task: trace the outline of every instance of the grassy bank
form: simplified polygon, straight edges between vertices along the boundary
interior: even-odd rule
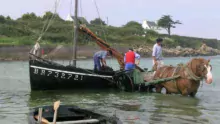
[[[13,20],[9,17],[5,18],[7,17],[0,16],[0,46],[14,45],[17,46],[30,45],[34,45],[34,43],[42,33],[44,34],[42,38],[41,45],[47,45],[54,46],[58,44],[61,44],[65,46],[69,46],[72,45],[73,37],[73,22],[68,22],[63,20],[57,16],[52,22],[46,32],[42,29],[45,29],[49,23],[47,19],[51,17],[51,13],[48,13],[42,17],[38,17],[33,13],[30,14],[25,14],[20,18]],[[155,39],[159,37],[164,38],[164,47],[170,48],[174,48],[177,46],[192,48],[199,48],[203,42],[209,46],[215,48],[220,49],[220,42],[216,39],[208,39],[192,37],[173,35],[169,36],[165,34],[160,34],[152,30],[144,30],[140,24],[132,21],[120,27],[116,27],[107,25],[105,23],[101,26],[99,22],[93,22],[88,23],[85,19],[82,23],[87,25],[87,27],[91,29],[96,35],[100,37],[106,41],[111,45],[120,46],[125,46],[138,45],[142,44],[151,46],[155,43]],[[83,46],[90,45],[94,45],[94,41],[93,41],[88,37],[81,33],[79,33],[79,38],[78,45]]]
[[[0,37],[0,47],[15,46],[31,46],[35,45],[35,41],[37,40],[29,37]],[[48,46],[55,47],[59,45],[66,46],[73,46],[73,41],[71,42],[59,42],[55,43],[51,41],[45,40],[41,40],[40,43],[41,46]],[[120,43],[116,43],[108,42],[109,45],[114,47],[115,46],[120,46],[129,47],[130,45],[131,44]],[[89,42],[85,44],[82,44],[80,43],[76,45],[80,46],[89,46],[94,47],[98,45],[94,42],[92,41],[90,42]]]

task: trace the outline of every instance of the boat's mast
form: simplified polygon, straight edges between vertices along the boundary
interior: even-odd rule
[[[78,33],[78,16],[77,18],[78,10],[78,0],[75,0],[75,8],[74,23],[74,34],[73,49],[73,66],[77,67],[76,66],[77,52],[77,47]]]

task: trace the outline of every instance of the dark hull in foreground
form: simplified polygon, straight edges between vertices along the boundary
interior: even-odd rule
[[[115,71],[95,72],[92,70],[84,69],[71,66],[66,66],[62,65],[49,61],[39,58],[37,59],[30,59],[29,62],[29,70],[30,78],[31,90],[57,90],[78,89],[98,89],[115,88],[117,87],[116,83],[115,83],[113,78],[116,72]]]
[[[76,106],[65,105],[61,105],[58,110],[56,124],[67,123],[80,123],[84,122],[84,123],[103,124],[122,124],[122,122],[116,117],[115,116],[109,117],[84,109],[79,108]],[[43,110],[42,114],[42,118],[44,118],[48,120],[50,122],[54,121],[53,120],[54,113],[53,106],[45,106],[41,107]],[[38,110],[39,108],[37,107],[30,111],[28,118],[28,124],[38,124],[37,119],[34,117],[38,115]]]

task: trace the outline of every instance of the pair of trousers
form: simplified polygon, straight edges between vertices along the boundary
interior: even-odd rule
[[[164,65],[164,62],[161,60],[157,60],[158,66],[157,64],[157,69],[158,69]],[[153,59],[153,61],[153,67],[155,64]]]
[[[99,57],[95,57],[93,58],[94,60],[94,69],[100,71],[101,70],[101,66],[100,59]]]
[[[131,63],[126,63],[125,66],[125,70],[128,70],[135,69],[135,64]]]

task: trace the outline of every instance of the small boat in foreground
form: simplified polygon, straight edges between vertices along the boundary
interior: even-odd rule
[[[80,108],[76,106],[70,105],[60,105],[58,110],[57,113],[56,124],[85,124],[89,123],[98,124],[122,124],[122,123],[117,117],[113,116],[110,117],[99,114],[85,109]],[[45,123],[48,124],[52,124],[54,117],[54,110],[53,106],[44,106],[42,107],[37,107],[30,111],[29,115],[28,116],[28,124],[39,124],[38,121],[38,117],[37,117],[39,114],[38,109],[41,108],[42,108],[42,120],[45,119],[45,120],[49,121],[49,123]],[[41,123],[41,124],[45,124],[43,121]]]

